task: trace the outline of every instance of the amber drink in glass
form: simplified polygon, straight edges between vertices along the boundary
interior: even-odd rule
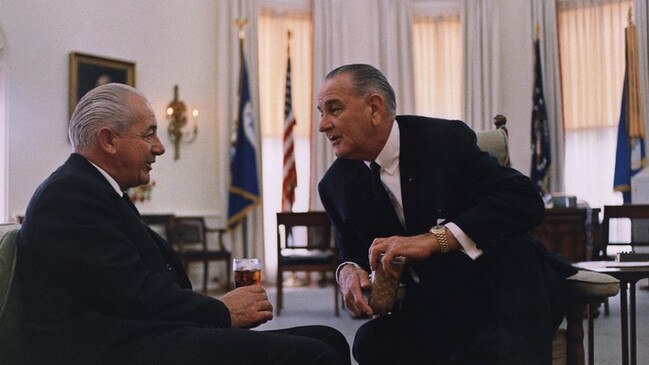
[[[261,285],[261,263],[259,258],[235,258],[233,261],[233,265],[235,288],[250,285]]]

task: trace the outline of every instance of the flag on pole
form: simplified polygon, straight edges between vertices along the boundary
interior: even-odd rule
[[[289,54],[287,64],[286,76],[285,97],[284,123],[283,146],[283,171],[282,194],[282,211],[287,212],[291,212],[295,199],[295,190],[297,186],[297,178],[295,157],[293,132],[296,125],[296,121],[292,109],[291,86],[291,73],[290,50],[289,44]],[[290,41],[290,31],[289,33],[289,43]]]
[[[533,104],[531,134],[532,162],[530,178],[542,194],[548,193],[550,189],[550,166],[551,162],[550,139],[549,127],[543,91],[542,74],[540,55],[540,44],[537,27],[537,36],[534,42],[535,54],[534,66],[535,70],[534,75]]]
[[[256,138],[254,116],[251,103],[248,79],[248,74],[243,49],[243,38],[241,38],[240,47],[240,70],[239,101],[236,139],[231,151],[231,180],[229,190],[228,220],[227,224],[229,229],[234,229],[259,202],[259,190],[256,157]]]
[[[623,193],[624,203],[631,203],[631,178],[647,165],[644,141],[645,134],[640,100],[639,83],[639,70],[636,29],[631,20],[631,13],[629,9],[629,24],[625,30],[625,55],[626,59],[625,66],[625,75],[618,131],[614,177],[614,190]]]

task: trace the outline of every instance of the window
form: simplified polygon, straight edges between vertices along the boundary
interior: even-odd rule
[[[293,206],[293,211],[307,211],[309,196],[310,146],[310,132],[313,107],[312,90],[312,20],[310,12],[300,11],[284,11],[277,13],[264,9],[260,16],[258,25],[259,39],[259,64],[260,112],[263,164],[262,170],[263,192],[264,236],[268,272],[273,272],[276,267],[276,238],[275,213],[281,210],[281,202],[283,171],[283,145],[285,88],[287,57],[287,33],[291,30],[291,65],[292,105],[297,124],[294,130],[294,147],[298,180],[295,202]]]
[[[454,15],[428,16],[415,16],[413,20],[413,43],[415,86],[415,106],[417,114],[435,117],[454,119],[461,119],[461,105],[462,77],[461,73],[462,57],[461,26],[459,14]]]
[[[613,180],[616,142],[625,66],[624,30],[627,24],[628,11],[632,6],[632,0],[573,1],[558,2],[558,21],[566,151],[565,172],[565,182],[566,192],[586,201],[593,207],[600,207],[606,204],[621,204],[622,200],[621,194],[613,191]]]

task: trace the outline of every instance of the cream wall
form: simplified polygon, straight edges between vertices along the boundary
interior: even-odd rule
[[[66,134],[68,115],[68,53],[75,51],[136,62],[136,86],[148,96],[159,119],[160,136],[168,152],[157,160],[151,177],[156,183],[152,201],[138,204],[142,212],[178,212],[222,215],[225,197],[223,187],[227,166],[219,166],[226,120],[217,120],[216,90],[218,86],[216,64],[219,37],[215,20],[219,2],[211,0],[173,1],[142,0],[136,1],[122,0],[100,1],[75,0],[27,1],[0,0],[0,25],[7,41],[0,60],[5,62],[7,104],[6,135],[8,206],[6,219],[23,212],[37,185],[68,157],[71,151]],[[172,147],[167,136],[164,110],[172,98],[174,83],[179,85],[180,97],[189,107],[199,109],[199,136],[193,144],[181,146],[181,158],[174,162]]]

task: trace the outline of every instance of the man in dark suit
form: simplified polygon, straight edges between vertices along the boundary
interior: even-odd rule
[[[475,133],[462,122],[412,116],[397,116],[394,91],[381,72],[369,65],[353,64],[339,67],[328,74],[319,94],[318,107],[321,113],[319,129],[330,140],[337,158],[319,183],[320,197],[334,225],[341,262],[337,275],[346,306],[354,317],[375,316],[364,295],[372,288],[367,274],[381,264],[390,275],[398,275],[389,263],[397,256],[404,256],[408,262],[402,277],[406,295],[390,315],[377,316],[358,329],[352,352],[360,364],[549,364],[551,360],[551,340],[564,312],[563,278],[573,270],[568,264],[560,275],[551,266],[541,245],[525,233],[543,220],[544,208],[541,197],[527,177],[512,169],[499,166],[495,159],[477,146]]]
[[[194,292],[179,258],[166,241],[142,222],[136,209],[123,191],[149,182],[152,165],[165,150],[157,135],[156,117],[147,99],[134,88],[119,84],[108,84],[93,89],[80,100],[69,124],[69,135],[74,151],[67,161],[40,185],[29,203],[18,239],[18,270],[24,297],[24,315],[27,355],[31,363],[48,364],[350,364],[349,346],[340,332],[325,326],[307,326],[267,332],[247,330],[272,319],[272,307],[262,286],[256,285],[238,288],[226,294],[219,300]]]

